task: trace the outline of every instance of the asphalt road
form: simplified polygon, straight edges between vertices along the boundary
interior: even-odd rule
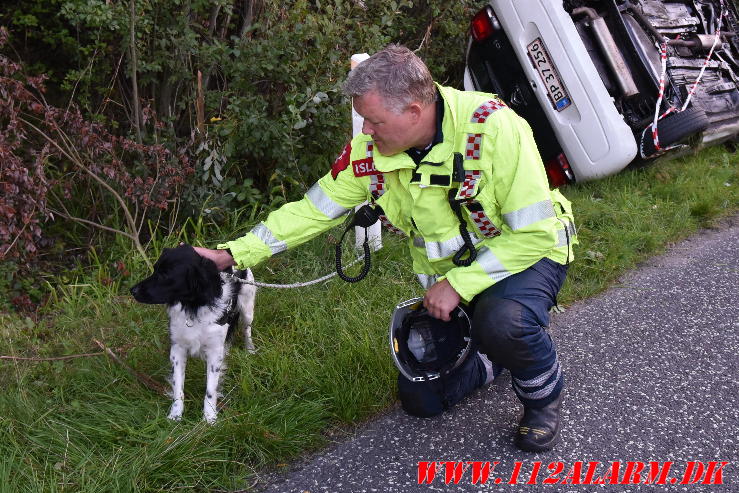
[[[566,396],[563,408],[562,440],[553,451],[534,455],[516,450],[511,441],[521,411],[506,373],[446,414],[432,419],[411,418],[397,408],[356,430],[321,453],[292,466],[288,472],[266,478],[259,488],[265,492],[340,492],[521,491],[530,492],[661,491],[739,492],[739,215],[716,230],[705,230],[628,274],[604,294],[578,303],[554,317],[551,328],[566,375]],[[478,461],[484,473],[485,462],[499,461],[484,484],[473,484],[473,467],[465,469],[458,483],[445,484],[446,462]],[[666,484],[612,485],[611,480],[622,481],[629,463],[645,465],[639,479],[646,480],[651,460],[665,476]],[[420,461],[443,461],[431,483],[417,484]],[[723,485],[682,484],[687,471],[689,482],[698,478],[717,480],[719,470]],[[590,482],[602,477],[607,484],[571,484],[588,481],[588,467],[593,467]],[[705,475],[711,461],[721,461],[729,463]],[[549,476],[560,484],[543,484]],[[610,474],[616,461],[619,475]]]

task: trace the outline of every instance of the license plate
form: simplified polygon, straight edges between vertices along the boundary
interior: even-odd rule
[[[538,72],[546,89],[549,98],[554,108],[558,111],[562,111],[571,105],[571,100],[567,92],[558,75],[555,67],[551,61],[551,58],[540,38],[537,38],[527,46],[528,54],[532,63]]]

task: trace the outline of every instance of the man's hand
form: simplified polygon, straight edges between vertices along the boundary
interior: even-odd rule
[[[446,279],[433,285],[426,293],[424,297],[423,305],[433,317],[446,321],[451,320],[450,313],[461,302],[461,297]]]
[[[229,267],[235,266],[236,263],[231,255],[225,250],[217,250],[198,247],[192,247],[196,252],[203,257],[212,260],[216,265],[219,271],[221,271]]]

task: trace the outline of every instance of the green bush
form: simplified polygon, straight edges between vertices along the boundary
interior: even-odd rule
[[[143,138],[188,140],[196,127],[197,73],[202,73],[206,132],[200,139],[211,139],[225,160],[221,175],[232,180],[195,180],[190,212],[198,212],[208,196],[232,192],[234,200],[220,206],[251,205],[248,200],[260,200],[265,196],[249,191],[255,187],[264,195],[294,195],[293,185],[304,188],[327,168],[350,135],[349,104],[339,91],[352,53],[372,52],[391,42],[400,42],[420,51],[438,80],[459,85],[468,24],[478,2],[444,2],[440,0],[360,1],[319,1],[297,0],[286,2],[211,0],[182,1],[148,0],[129,2],[106,2],[102,0],[25,0],[0,8],[0,25],[6,25],[12,33],[10,53],[16,53],[35,71],[49,74],[50,103],[61,106],[72,101],[122,134],[135,135],[132,71],[136,70],[139,105],[153,109],[169,126]],[[133,25],[137,61],[134,68],[130,40]]]
[[[336,155],[350,137],[350,105],[339,89],[348,69],[348,60],[353,53],[374,52],[390,42],[401,42],[420,49],[438,79],[459,83],[468,20],[473,10],[462,3],[442,7],[443,2],[365,2],[365,9],[358,6],[359,2],[318,2],[296,1],[287,8],[265,12],[249,37],[227,43],[215,43],[209,47],[225,83],[221,90],[210,91],[206,102],[207,114],[221,119],[209,129],[209,135],[216,133],[223,143],[223,153],[228,163],[226,175],[239,177],[238,184],[247,178],[268,195],[283,195],[292,199],[326,171]]]

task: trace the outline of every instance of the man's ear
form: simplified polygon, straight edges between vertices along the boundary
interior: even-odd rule
[[[423,106],[416,102],[414,102],[406,107],[406,110],[409,114],[412,123],[417,123],[421,118],[423,111]]]

